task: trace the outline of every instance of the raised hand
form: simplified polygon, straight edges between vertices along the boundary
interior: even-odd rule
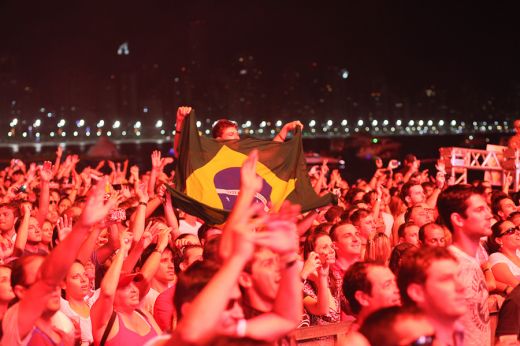
[[[52,163],[49,161],[45,161],[41,167],[40,165],[39,171],[41,180],[44,182],[49,182],[52,180],[53,176],[52,167]]]
[[[313,251],[309,253],[307,260],[305,261],[300,276],[305,280],[310,276],[318,277],[318,270],[321,266],[321,262],[317,253]]]
[[[161,152],[157,150],[154,150],[151,155],[151,159],[152,167],[153,169],[158,170],[161,168]]]
[[[135,184],[135,194],[139,201],[142,202],[146,203],[149,201],[149,197],[146,186],[142,184]]]
[[[298,127],[301,127],[299,128],[303,129],[303,124],[299,121],[293,121],[284,125],[284,126],[287,131],[292,131]]]
[[[133,176],[137,181],[139,178],[139,167],[137,165],[133,165],[132,167],[131,165],[130,172],[131,176]]]
[[[377,157],[375,160],[375,164],[378,169],[381,169],[383,166],[383,162],[381,158]]]
[[[185,106],[182,106],[178,108],[176,116],[177,122],[178,122],[177,126],[181,125],[178,123],[180,122],[182,122],[186,116],[190,114],[193,108]]]
[[[393,159],[391,160],[390,160],[387,167],[389,170],[393,170],[399,167],[400,166],[400,162],[397,160]]]
[[[111,160],[108,161],[108,166],[109,166],[112,172],[116,172],[116,170],[115,163]]]
[[[57,220],[57,224],[56,225],[58,233],[58,237],[60,241],[64,241],[62,240],[69,234],[72,229],[72,218],[70,218],[65,214]]]
[[[256,174],[256,165],[258,161],[258,150],[253,150],[249,155],[242,165],[241,170],[241,188],[247,189],[251,190],[255,192],[259,192],[262,188],[263,182],[262,178]]]
[[[127,231],[124,231],[120,233],[119,238],[120,251],[123,251],[123,254],[127,254],[132,245],[132,237],[133,237],[132,233]]]
[[[438,171],[443,173],[446,174],[446,169],[445,164],[443,160],[438,160],[435,166],[437,170]]]
[[[299,241],[296,224],[290,221],[282,220],[268,220],[261,231],[254,234],[254,241],[256,245],[264,246],[269,248],[273,251],[280,254],[295,253],[298,251]]]
[[[97,182],[97,183],[89,192],[83,211],[80,216],[79,221],[82,225],[86,227],[90,227],[103,220],[111,209],[116,205],[117,200],[111,198],[106,201],[106,203],[104,199],[105,195],[105,187],[108,181],[108,180],[105,176]]]

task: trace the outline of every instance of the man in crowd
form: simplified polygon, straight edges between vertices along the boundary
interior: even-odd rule
[[[419,307],[423,311],[430,322],[436,329],[436,338],[443,345],[464,345],[462,325],[457,324],[457,320],[465,313],[467,308],[464,302],[464,288],[457,278],[458,274],[458,263],[456,259],[445,247],[427,247],[404,257],[401,263],[397,278],[402,300],[405,306],[411,305]]]
[[[446,241],[444,228],[440,225],[432,222],[424,225],[419,229],[419,239],[421,246],[426,247],[435,247],[439,246],[442,247],[446,246]]]
[[[350,266],[345,275],[342,288],[345,296],[350,306],[352,312],[356,315],[357,319],[356,324],[360,325],[368,315],[375,311],[384,307],[399,305],[401,302],[395,276],[389,268],[376,263],[358,262]]]
[[[492,199],[492,209],[493,213],[497,218],[499,220],[507,220],[511,214],[517,211],[518,209],[513,200],[506,195],[501,193],[501,194],[497,196]]]
[[[484,275],[476,258],[481,236],[482,237],[491,235],[491,226],[492,214],[483,196],[470,185],[454,185],[443,191],[439,197],[438,204],[439,215],[453,235],[453,244],[448,248],[459,263],[459,272],[458,279],[464,288],[464,303],[466,307],[466,311],[461,319],[465,331],[464,344],[468,346],[481,345],[488,342],[491,338],[490,333],[489,312],[487,299],[489,295]]]

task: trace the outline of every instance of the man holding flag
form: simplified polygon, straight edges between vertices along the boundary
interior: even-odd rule
[[[272,142],[248,137],[240,140],[236,124],[227,120],[218,120],[213,129],[213,139],[201,136],[197,129],[194,111],[189,107],[180,107],[177,116],[176,133],[174,147],[178,159],[175,177],[175,188],[168,187],[174,197],[172,202],[175,206],[212,224],[219,224],[224,222],[233,206],[239,191],[241,165],[253,149],[258,149],[259,162],[255,172],[264,180],[263,189],[255,195],[256,202],[263,204],[265,210],[271,209],[278,210],[285,199],[301,205],[303,212],[329,204],[332,200],[332,195],[319,196],[314,192],[307,174],[301,135],[302,124],[298,121],[286,124]],[[292,140],[284,142],[287,132],[295,130]]]

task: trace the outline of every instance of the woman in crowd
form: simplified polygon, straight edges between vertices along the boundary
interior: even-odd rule
[[[93,342],[92,329],[90,315],[90,307],[85,298],[89,295],[90,287],[89,280],[86,273],[85,268],[81,262],[75,261],[70,268],[68,272],[62,287],[65,292],[65,299],[61,298],[60,310],[75,323],[76,330],[79,330],[81,346],[87,346]]]
[[[490,253],[489,262],[492,271],[496,281],[503,283],[511,287],[511,289],[505,288],[510,291],[520,283],[520,259],[516,254],[517,250],[520,249],[520,228],[514,225],[511,221],[506,220],[495,223],[492,227],[492,234],[488,243]]]
[[[123,345],[127,344],[142,345],[162,332],[151,315],[145,311],[138,310],[141,300],[147,292],[148,283],[143,281],[141,275],[135,274],[121,273],[123,262],[130,248],[132,236],[125,231],[120,238],[120,248],[113,260],[101,283],[99,299],[94,303],[91,313],[93,336],[96,344],[115,345]]]
[[[311,325],[321,325],[333,323],[340,321],[341,311],[339,296],[340,289],[335,286],[335,281],[330,273],[330,266],[335,263],[335,251],[330,236],[326,232],[312,233],[307,239],[304,249],[304,257],[306,261],[302,274],[302,278],[306,279],[304,285],[304,305],[305,309],[309,314]]]

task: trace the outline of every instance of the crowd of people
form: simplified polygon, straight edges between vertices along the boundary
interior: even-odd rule
[[[303,213],[298,205],[284,203],[279,210],[267,212],[253,199],[262,187],[262,179],[255,174],[258,153],[253,150],[241,167],[240,192],[225,224],[211,225],[174,207],[165,185],[173,185],[172,157],[163,157],[159,151],[151,153],[151,170],[144,172],[126,162],[101,161],[95,166],[85,166],[76,155],[66,155],[58,147],[55,162],[31,163],[14,159],[0,173],[0,314],[3,345],[296,345],[295,329],[347,322],[348,330],[336,342],[343,345],[516,345],[520,331],[520,257],[520,214],[517,194],[509,193],[507,184],[496,190],[487,181],[475,181],[472,185],[452,184],[441,161],[436,166],[436,174],[430,174],[412,154],[406,156],[401,167],[397,160],[376,160],[374,176],[348,184],[337,170],[330,170],[326,162],[310,170],[309,180],[317,194],[335,193],[338,203]],[[227,122],[216,133],[234,140],[239,139],[233,122]],[[282,143],[289,131],[302,124],[293,121],[275,138]],[[311,342],[328,344],[335,336],[324,336]]]

